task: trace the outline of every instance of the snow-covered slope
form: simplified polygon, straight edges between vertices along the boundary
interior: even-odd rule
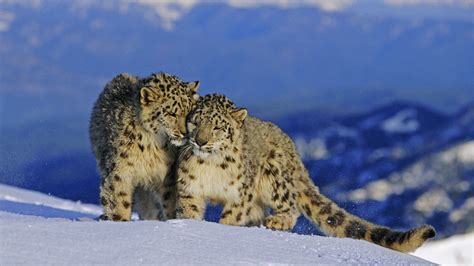
[[[473,255],[474,257],[474,232],[463,235],[457,235],[440,241],[432,242],[417,250],[414,254],[419,257],[444,265],[474,265]]]
[[[185,220],[173,220],[165,222],[138,221],[126,223],[97,222],[92,219],[100,212],[100,207],[72,202],[0,184],[0,265],[37,264],[70,265],[75,264],[214,264],[272,264],[277,263],[310,264],[318,263],[331,264],[383,264],[390,263],[413,264],[428,264],[429,262],[410,255],[389,250],[363,241],[313,236],[305,236],[282,232],[275,232],[260,228],[247,228],[221,225],[214,223]]]

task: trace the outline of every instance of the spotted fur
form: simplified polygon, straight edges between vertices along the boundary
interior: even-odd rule
[[[120,74],[107,84],[95,104],[92,112],[89,130],[92,147],[101,177],[100,201],[104,209],[103,218],[118,221],[127,221],[131,219],[132,204],[137,210],[141,219],[158,219],[173,218],[175,214],[176,181],[171,167],[176,160],[177,146],[181,145],[186,132],[185,125],[185,118],[195,102],[200,97],[195,93],[200,83],[196,82],[184,83],[175,76],[164,73],[158,73],[142,79],[126,74]]]
[[[222,203],[224,207],[219,223],[234,225],[249,225],[262,224],[268,228],[276,230],[291,230],[302,213],[327,234],[333,236],[366,240],[385,247],[404,252],[413,251],[428,239],[434,237],[436,231],[430,226],[426,225],[404,232],[394,231],[388,228],[368,222],[345,211],[319,192],[318,188],[312,182],[291,139],[272,123],[262,121],[253,117],[247,117],[247,111],[236,107],[229,99],[221,95],[208,95],[200,99],[188,118],[188,131],[189,143],[185,145],[178,161],[178,217],[185,218],[202,219],[206,201]],[[272,215],[266,215],[264,210],[268,208],[272,209]]]

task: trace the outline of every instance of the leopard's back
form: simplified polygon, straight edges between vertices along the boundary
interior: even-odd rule
[[[135,115],[137,107],[135,103],[136,91],[136,85],[139,81],[137,77],[123,73],[115,77],[107,84],[95,103],[91,115],[89,129],[89,135],[92,149],[98,161],[100,171],[107,171],[110,166],[107,162],[113,160],[112,156],[116,153],[116,149],[122,144],[129,140],[124,139],[124,132],[127,128],[131,128],[135,123]]]

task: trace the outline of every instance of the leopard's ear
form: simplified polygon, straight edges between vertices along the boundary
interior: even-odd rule
[[[142,87],[140,90],[140,98],[141,104],[146,106],[147,105],[158,100],[158,96],[154,90],[146,87]]]
[[[189,89],[195,92],[197,91],[200,85],[200,82],[198,81],[192,81],[194,82],[189,82],[186,84]]]
[[[238,123],[243,124],[244,121],[248,114],[248,113],[247,109],[243,108],[239,108],[230,113],[232,114],[231,115]]]

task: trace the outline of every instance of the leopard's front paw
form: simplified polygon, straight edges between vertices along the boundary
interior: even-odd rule
[[[98,217],[99,222],[100,221],[117,221],[115,222],[122,221],[130,221],[130,219],[127,219],[122,216],[118,214],[103,214]]]
[[[285,231],[289,231],[293,228],[293,224],[287,219],[281,216],[268,216],[264,221],[263,225],[267,228],[273,230]]]
[[[177,207],[176,209],[175,216],[176,214],[176,219],[189,219],[184,213],[184,208],[182,207]]]

